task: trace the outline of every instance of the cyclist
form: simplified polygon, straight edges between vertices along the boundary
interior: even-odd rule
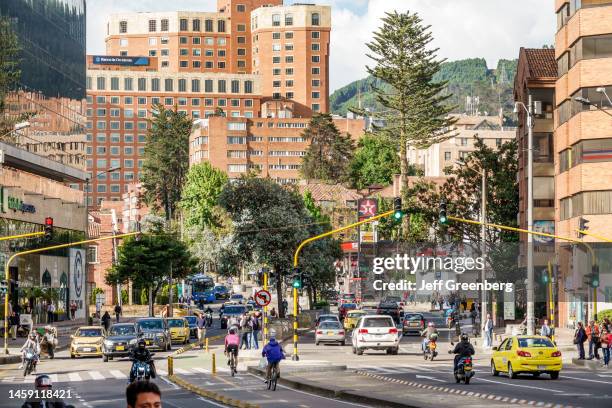
[[[238,335],[237,327],[233,326],[229,328],[228,333],[225,338],[225,353],[228,357],[228,365],[235,368],[237,366],[237,362],[240,339]],[[234,364],[231,366],[232,358]]]
[[[285,359],[284,351],[281,345],[277,342],[275,337],[277,333],[273,330],[270,330],[269,334],[270,338],[269,342],[265,346],[262,351],[262,356],[267,358],[268,364],[266,370],[266,383],[270,380],[271,376],[272,368],[275,366],[279,377],[280,375],[280,366],[279,364],[282,359]]]

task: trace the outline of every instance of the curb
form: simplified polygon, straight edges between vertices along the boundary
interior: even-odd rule
[[[1,356],[0,357],[0,365],[13,364],[21,362],[21,357],[18,355],[3,355]]]
[[[334,390],[313,384],[307,384],[294,380],[285,378],[281,376],[278,380],[279,383],[293,389],[309,392],[328,398],[337,399],[348,402],[372,404],[371,405],[388,407],[393,408],[430,408],[432,405],[417,405],[406,403],[401,403],[365,395],[361,395],[353,393],[354,390],[342,390],[344,389]],[[263,374],[263,371],[253,367],[249,367],[247,371],[252,374],[260,376]]]
[[[260,406],[252,404],[236,399],[230,398],[218,393],[206,390],[200,387],[194,385],[174,375],[167,377],[169,380],[182,388],[192,392],[196,394],[206,398],[232,407],[241,408],[260,408]]]
[[[459,395],[479,398],[516,405],[526,405],[542,407],[561,408],[578,408],[574,406],[558,404],[547,402],[537,401],[498,396],[491,394],[487,394],[470,391],[456,389],[440,386],[429,385],[420,383],[387,377],[359,370],[355,370],[356,374],[380,380],[409,386],[418,388],[444,392]]]

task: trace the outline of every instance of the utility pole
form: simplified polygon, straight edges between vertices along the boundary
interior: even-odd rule
[[[534,126],[533,113],[533,105],[532,96],[529,94],[528,101],[527,116],[528,136],[528,152],[527,183],[528,187],[527,202],[527,230],[533,231],[533,130]],[[534,335],[535,329],[534,303],[535,299],[534,265],[533,254],[533,235],[528,233],[527,240],[527,330],[527,335]]]
[[[486,199],[487,195],[486,184],[486,173],[483,167],[481,170],[481,243],[481,255],[485,260],[486,254],[486,216],[487,206]],[[487,306],[487,294],[484,288],[484,284],[486,277],[486,262],[484,262],[482,271],[481,272],[481,281],[483,285],[483,289],[481,293],[481,306],[480,310],[481,332],[484,332],[486,322]]]

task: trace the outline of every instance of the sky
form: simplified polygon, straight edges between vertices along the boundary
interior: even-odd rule
[[[332,30],[330,64],[330,87],[332,91],[366,76],[366,66],[371,61],[366,55],[367,45],[385,12],[396,10],[403,12],[418,12],[425,24],[430,25],[434,40],[431,47],[439,48],[438,55],[451,61],[461,59],[479,57],[486,58],[489,68],[495,68],[499,59],[517,59],[520,47],[537,47],[554,44],[556,21],[553,0],[318,0],[312,0],[318,4],[328,4],[332,6]],[[216,0],[174,0],[170,2],[155,0],[89,0],[87,4],[87,50],[89,54],[103,54],[105,50],[104,41],[106,18],[109,14],[130,11],[171,11],[175,10],[214,11],[216,7]],[[286,5],[294,0],[285,0]]]

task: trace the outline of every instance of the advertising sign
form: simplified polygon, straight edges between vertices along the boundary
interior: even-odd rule
[[[77,249],[71,248],[69,251],[70,272],[69,277],[69,282],[70,300],[74,300],[77,305],[77,309],[75,315],[76,318],[86,318],[85,289],[85,251],[81,249]]]
[[[93,56],[93,64],[104,65],[109,65],[132,66],[149,66],[149,57],[139,57],[117,56],[97,56]]]
[[[554,221],[547,221],[539,220],[534,222],[533,227],[534,231],[553,235],[555,232],[555,226]],[[543,236],[537,235],[533,236],[534,243],[539,244],[550,244],[554,243],[554,238],[550,237]]]
[[[504,292],[504,296],[503,294],[504,300],[504,320],[515,320],[515,293],[513,292]]]
[[[378,209],[378,199],[366,198],[368,199],[362,199],[358,201],[358,216],[359,220],[363,220],[377,215]]]

